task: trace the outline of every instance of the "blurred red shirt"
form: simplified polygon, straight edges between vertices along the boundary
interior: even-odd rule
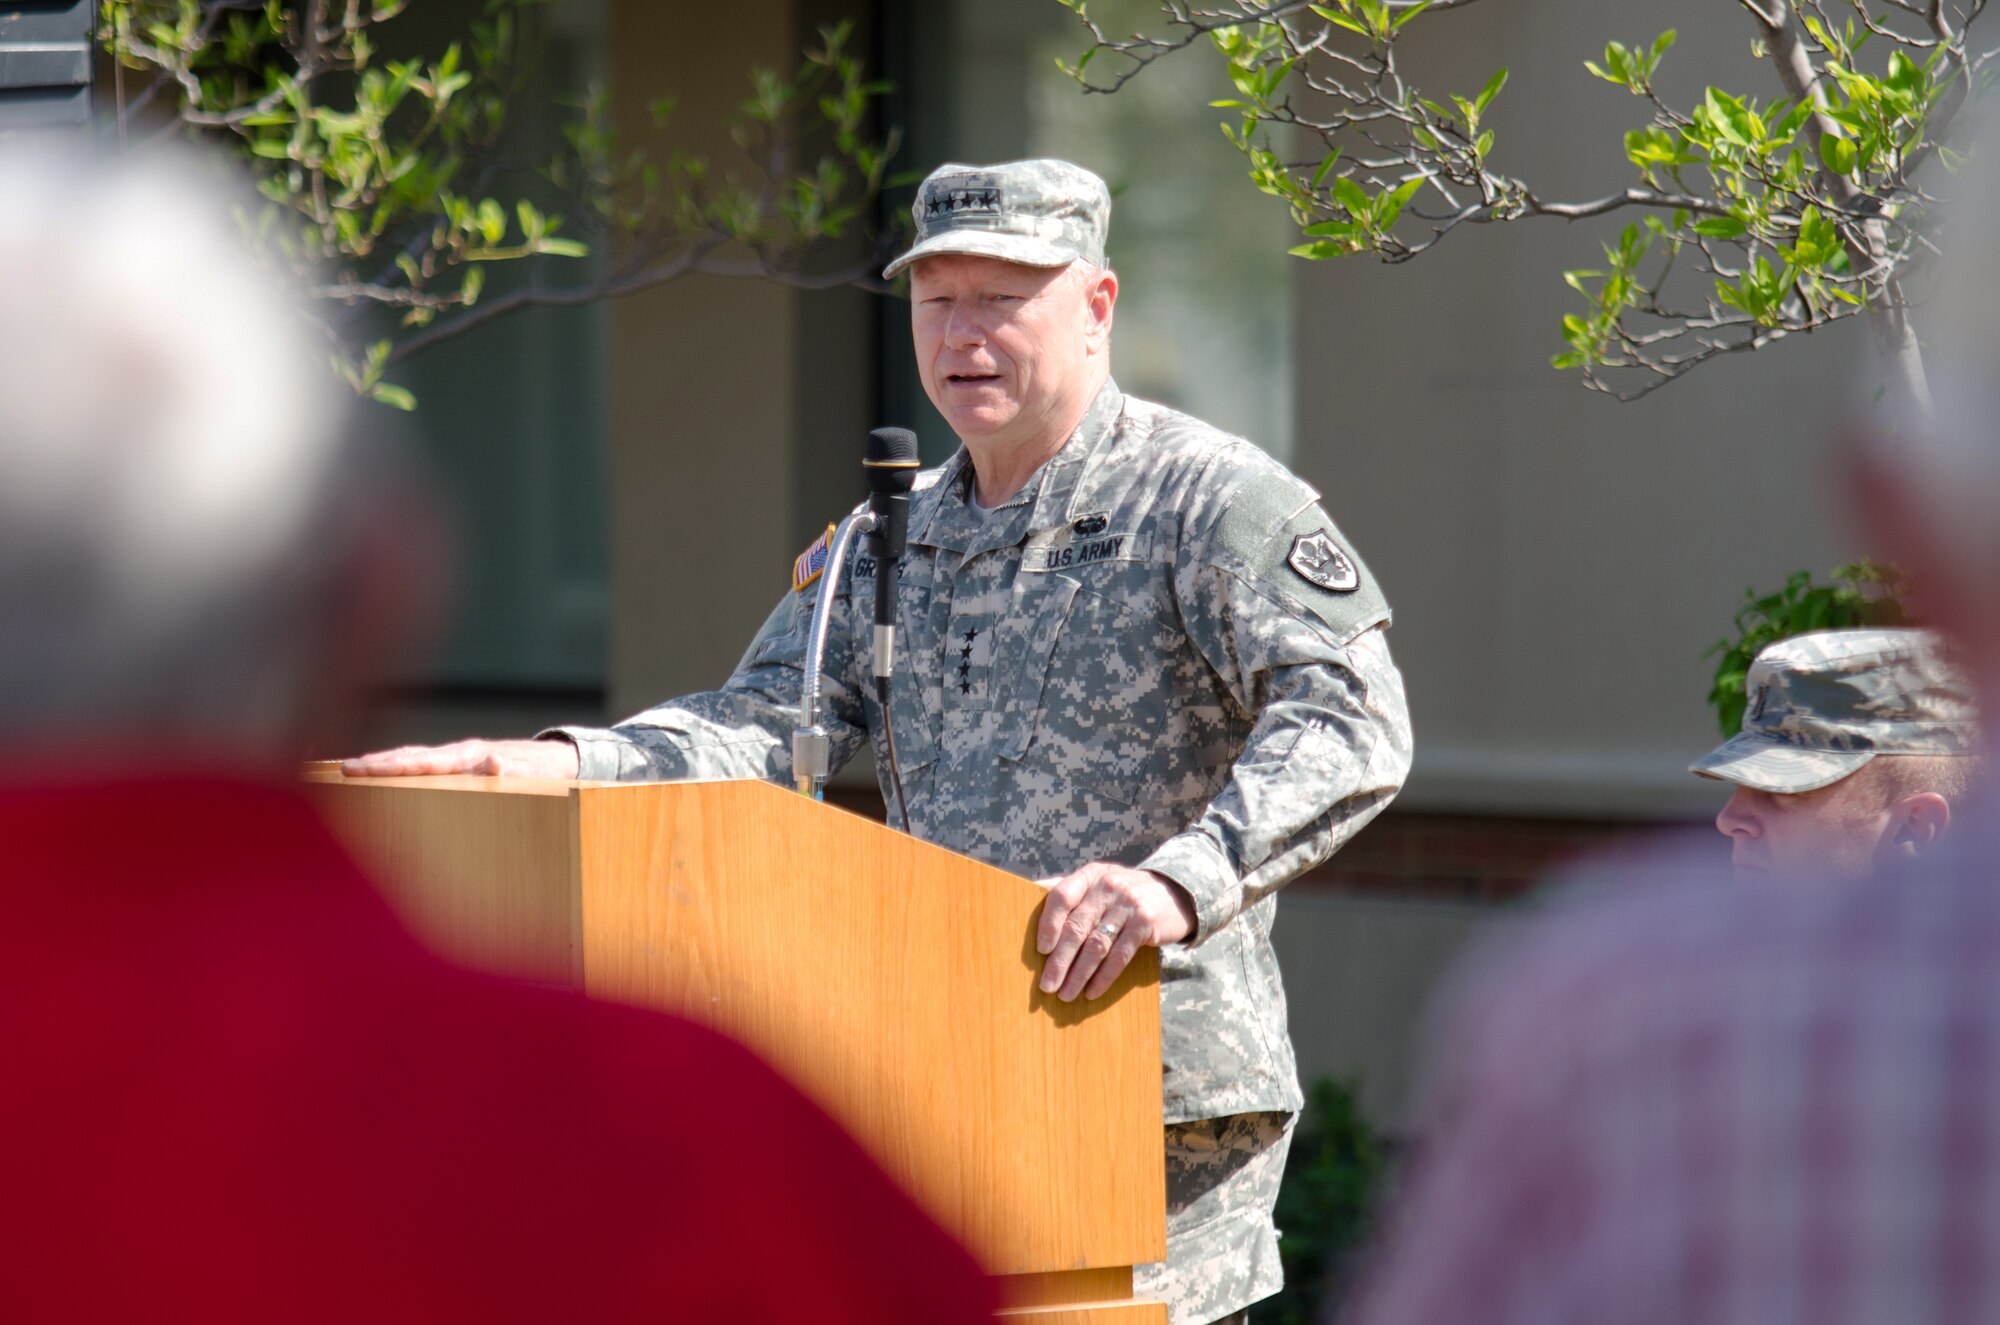
[[[214,778],[0,790],[0,1320],[435,1321],[970,1322],[989,1318],[990,1286],[968,1255],[910,1203],[827,1117],[741,1047],[690,1023],[470,974],[430,956],[398,923],[300,795],[285,789]]]

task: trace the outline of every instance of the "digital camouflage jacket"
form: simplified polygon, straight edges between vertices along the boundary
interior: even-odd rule
[[[971,465],[965,450],[918,480],[899,590],[894,726],[914,835],[1029,878],[1054,878],[1094,859],[1152,869],[1186,887],[1197,907],[1197,934],[1161,952],[1165,1121],[1302,1107],[1272,932],[1276,889],[1338,849],[1394,797],[1410,767],[1411,733],[1402,683],[1383,636],[1391,614],[1373,579],[1306,485],[1250,443],[1107,384],[1067,444],[1014,498],[983,516],[969,504]],[[558,728],[578,745],[585,779],[791,778],[790,743],[819,576],[802,562],[798,577],[720,690],[671,700],[608,729]],[[871,740],[888,798],[886,746],[871,676],[873,561],[858,542],[833,610],[821,703],[836,768]]]

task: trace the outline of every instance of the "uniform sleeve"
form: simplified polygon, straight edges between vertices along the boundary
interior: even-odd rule
[[[1206,481],[1208,511],[1197,510],[1184,531],[1174,579],[1183,619],[1192,640],[1253,722],[1245,744],[1220,791],[1186,830],[1166,841],[1140,865],[1182,885],[1196,904],[1196,942],[1307,869],[1329,857],[1385,807],[1401,787],[1410,766],[1412,735],[1402,681],[1385,641],[1389,610],[1371,575],[1304,484],[1266,460],[1238,481]]]
[[[651,780],[749,778],[790,781],[792,767],[791,742],[803,685],[805,655],[814,606],[826,580],[823,575],[813,584],[785,595],[766,620],[723,687],[666,701],[607,728],[564,726],[542,733],[572,740],[579,750],[580,777],[589,780]],[[832,768],[837,769],[853,756],[867,736],[847,615],[851,602],[845,578],[834,604],[824,659],[819,717],[830,736]]]

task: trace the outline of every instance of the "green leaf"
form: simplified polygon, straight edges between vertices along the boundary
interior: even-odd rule
[[[1321,187],[1325,179],[1342,155],[1342,149],[1336,147],[1322,162],[1312,178],[1312,187],[1316,190]]]
[[[1347,240],[1323,240],[1293,247],[1287,250],[1288,255],[1301,257],[1310,260],[1323,260],[1346,255],[1356,251],[1361,247],[1361,240],[1352,238]]]
[[[401,386],[385,383],[378,383],[371,388],[369,393],[372,399],[390,407],[404,411],[413,411],[418,403],[412,392]]]
[[[1509,76],[1509,69],[1503,66],[1491,78],[1479,94],[1474,98],[1473,105],[1476,111],[1483,112],[1504,88]]]
[[[1364,190],[1349,177],[1343,176],[1336,178],[1333,185],[1334,197],[1350,215],[1358,219],[1370,214],[1371,208],[1370,200]]]
[[[587,256],[589,248],[582,242],[574,239],[558,238],[543,238],[538,245],[538,251],[551,255],[578,258]]]
[[[506,229],[505,212],[497,200],[488,197],[479,202],[476,213],[479,231],[489,244],[498,244],[504,237]]]
[[[1394,20],[1391,26],[1391,32],[1397,31],[1416,17],[1428,7],[1432,0],[1417,0],[1416,4],[1411,5],[1400,17]]]
[[[1622,43],[1613,41],[1608,43],[1605,52],[1605,63],[1615,81],[1628,86],[1632,81],[1632,74],[1630,53]]]
[[[1727,239],[1737,237],[1747,232],[1747,226],[1743,221],[1733,216],[1717,216],[1703,219],[1695,224],[1694,229],[1696,233],[1707,237]]]
[[[532,244],[540,239],[546,228],[542,215],[528,200],[522,199],[517,202],[517,215],[524,237]]]
[[[1710,121],[1716,130],[1732,143],[1745,148],[1752,146],[1752,136],[1747,125],[1747,113],[1742,103],[1734,97],[1712,86],[1706,90],[1705,105]]]
[[[1375,203],[1375,220],[1378,228],[1385,231],[1392,227],[1409,201],[1427,182],[1426,176],[1419,176],[1378,197]]]
[[[1620,243],[1620,253],[1624,260],[1627,268],[1636,263],[1643,255],[1648,242],[1641,227],[1634,223],[1628,223],[1621,232]]]
[[[1836,174],[1845,176],[1853,174],[1857,159],[1857,150],[1852,140],[1835,136],[1829,133],[1822,135],[1820,142],[1820,153],[1823,163]]]
[[[1923,88],[1927,81],[1924,71],[1900,49],[1891,55],[1888,66],[1887,85],[1899,91],[1915,92]]]
[[[1804,124],[1813,111],[1813,102],[1809,99],[1803,99],[1790,108],[1773,130],[1773,137],[1782,140],[1790,140]]]

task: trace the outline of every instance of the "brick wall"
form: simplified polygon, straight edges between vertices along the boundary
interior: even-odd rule
[[[1400,812],[1392,807],[1331,859],[1295,881],[1291,887],[1463,902],[1502,902],[1522,895],[1582,855],[1660,834],[1662,825],[1566,819]]]
[[[1661,833],[1661,825],[1626,822],[1429,813],[1391,809],[1374,821],[1332,859],[1293,882],[1291,888],[1401,898],[1467,902],[1502,902],[1522,895],[1581,855]],[[828,788],[828,802],[880,821],[885,813],[879,794],[865,790]]]

